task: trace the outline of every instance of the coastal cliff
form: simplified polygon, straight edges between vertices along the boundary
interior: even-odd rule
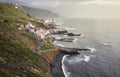
[[[55,13],[48,10],[43,9],[39,9],[26,6],[22,6],[31,16],[39,18],[49,18],[58,17],[60,16]]]
[[[26,25],[29,21],[33,24],[38,26],[36,27],[42,27],[46,28],[46,26],[43,22],[39,22],[37,19],[33,18],[26,13],[23,8],[18,6],[19,5],[14,4],[4,3],[0,3],[0,77],[52,77],[50,71],[50,62],[55,56],[58,52],[56,52],[57,50],[52,51],[48,52],[40,52],[39,54],[34,51],[34,49],[39,41],[38,37],[35,37],[32,33],[27,30],[23,29],[25,28],[23,26]],[[22,26],[20,25],[24,25]]]

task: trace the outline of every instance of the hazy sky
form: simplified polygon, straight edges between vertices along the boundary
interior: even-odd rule
[[[11,2],[15,2],[20,4],[29,6],[39,8],[47,9],[60,14],[61,16],[76,17],[80,17],[95,18],[120,18],[120,0],[0,0],[1,1]]]

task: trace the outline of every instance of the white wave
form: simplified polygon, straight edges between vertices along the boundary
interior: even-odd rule
[[[92,56],[92,58],[97,56],[95,55],[90,55],[91,58]]]
[[[89,62],[90,60],[90,56],[88,56],[84,55],[85,58],[84,59],[85,62]]]
[[[66,76],[64,77],[69,77],[70,73],[71,74],[67,69],[64,64],[64,62],[67,56],[68,56],[70,55],[67,55],[63,56],[62,60],[61,64],[62,62],[62,68],[63,74]]]
[[[66,61],[71,64],[76,64],[76,63],[84,61],[85,62],[89,62],[91,57],[96,57],[96,55],[89,55],[91,56],[84,55],[80,55],[73,57],[69,59],[66,59],[68,58],[66,57],[70,55],[64,55],[66,56],[63,56],[62,60],[61,64],[62,62],[62,70],[65,76],[65,77],[69,77],[71,73],[72,72],[69,72],[64,64],[65,60]]]
[[[59,41],[53,41],[53,43],[57,43]]]
[[[65,23],[61,21],[59,22],[54,23],[57,25],[63,25]]]
[[[51,37],[55,37],[55,35],[51,35]]]
[[[76,28],[64,28],[67,30],[76,30]]]
[[[66,47],[62,44],[57,43],[55,44],[61,47]]]
[[[103,45],[108,46],[110,44],[108,43],[103,43]]]
[[[76,38],[74,38],[73,42],[75,42],[79,39]]]
[[[82,34],[78,37],[83,37],[86,36]]]
[[[70,64],[74,64],[84,61],[85,62],[89,62],[90,61],[90,57],[93,57],[91,56],[83,55],[79,55],[77,56],[70,58],[72,59],[67,60]]]
[[[86,47],[88,50],[89,48],[92,53],[96,51],[96,49],[91,47]]]
[[[66,47],[62,44],[58,43],[58,41],[53,41],[53,44],[61,47]]]
[[[61,37],[59,36],[54,36],[56,40],[57,39],[61,39]]]

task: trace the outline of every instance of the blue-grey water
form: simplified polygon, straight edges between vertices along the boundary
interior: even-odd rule
[[[91,51],[85,52],[81,52],[81,54],[77,55],[71,55],[73,56],[68,55],[64,55],[62,58],[61,65],[63,73],[65,77],[120,77],[120,20],[102,20],[88,19],[70,18],[61,19],[62,22],[64,23],[59,26],[60,28],[64,28],[68,30],[70,32],[81,33],[85,36],[77,37],[73,37],[79,40],[76,41],[71,43],[65,42],[54,42],[58,45],[64,46],[67,47],[83,48],[87,48],[91,49]],[[65,35],[64,37],[66,37]]]

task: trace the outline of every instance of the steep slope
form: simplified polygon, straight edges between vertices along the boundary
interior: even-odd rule
[[[58,15],[57,14],[47,10],[39,9],[25,6],[22,7],[31,15],[38,18],[44,18],[48,17],[46,18],[53,17],[58,17]]]
[[[21,24],[25,25],[28,21],[32,21],[34,25],[35,24],[42,26],[45,26],[39,22],[37,22],[37,20],[33,18],[28,17],[23,9],[19,7],[16,7],[16,5],[5,3],[0,3],[0,77],[51,77],[50,73],[48,67],[49,69],[49,63],[46,59],[32,51],[31,48],[31,46],[36,44],[39,40],[36,39],[38,38],[33,37],[33,34],[25,30],[21,31],[18,30],[18,24],[22,25]]]

